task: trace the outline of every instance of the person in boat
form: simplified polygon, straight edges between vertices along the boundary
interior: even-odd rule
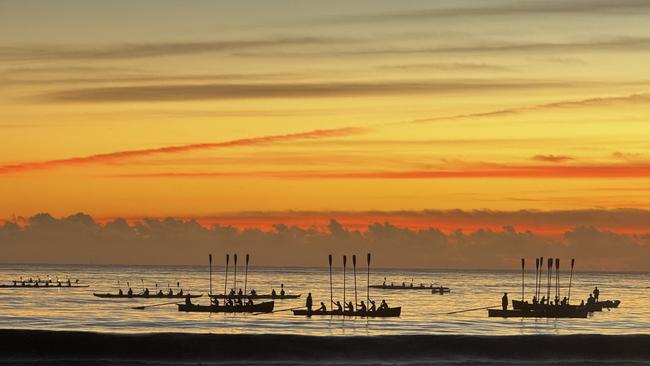
[[[337,307],[336,311],[338,312],[342,312],[343,311],[342,306],[340,302],[341,301],[337,301],[335,304]]]
[[[256,296],[257,294],[256,290],[252,289],[251,288],[250,295],[252,296]]]
[[[306,307],[308,312],[310,312],[312,311],[313,301],[311,293],[308,293],[308,295],[306,299]]]
[[[159,289],[158,296],[164,296],[164,294],[162,290],[163,289]]]
[[[368,310],[368,311],[372,312],[376,311],[376,305],[374,300],[369,300],[370,304],[370,306]]]
[[[581,304],[580,305],[581,307],[585,306],[585,304],[584,300],[581,300]]]
[[[236,292],[234,288],[233,287],[230,291],[229,295],[231,296],[235,296],[236,294]]]
[[[532,300],[532,304],[535,305],[539,304],[538,303],[538,301],[536,295],[534,295]]]
[[[274,290],[276,289],[272,289],[271,294],[272,297],[276,297],[277,295],[276,291]]]
[[[190,305],[192,305],[191,298],[191,297],[188,293],[185,298],[185,304],[189,306]]]
[[[385,288],[386,284],[386,277],[384,277],[384,280],[382,286],[384,286]]]
[[[382,299],[381,303],[378,309],[379,310],[387,310],[389,308],[385,300],[386,299]]]
[[[239,297],[240,296],[243,296],[243,290],[240,288],[238,292]]]
[[[402,282],[402,287],[406,287],[406,286],[405,282]]]
[[[547,297],[543,296],[540,302],[541,305],[545,305],[546,303],[546,298]]]
[[[71,287],[71,281],[69,278],[67,281],[67,286],[70,287]]]
[[[243,306],[243,302],[242,297],[238,297],[235,301],[235,304],[238,306]]]
[[[358,304],[359,312],[365,313],[367,310],[366,304],[365,304],[363,300],[362,300],[360,304]]]
[[[347,310],[347,311],[352,313],[353,311],[354,313],[354,306],[352,301],[351,301],[346,304]]]
[[[229,307],[233,307],[234,305],[233,299],[231,298],[227,298],[225,301],[225,305]]]
[[[217,307],[219,306],[219,302],[218,298],[214,297],[211,297],[211,303],[212,305]]]
[[[133,291],[132,288],[129,287],[128,291],[127,292],[127,293],[129,297],[133,295]]]
[[[59,280],[57,280],[57,287],[61,287],[62,285],[61,281]]]
[[[555,296],[554,303],[557,307],[560,303],[560,299],[559,296]]]
[[[321,306],[315,311],[318,312],[325,312],[327,311],[326,304],[325,306],[324,302],[320,302]]]
[[[146,296],[148,296],[150,293],[149,289],[147,288],[146,287],[143,294]]]
[[[179,296],[183,296],[183,289],[180,289],[178,293]]]
[[[173,296],[173,290],[170,288],[169,287],[168,296]]]
[[[118,291],[118,295],[123,296],[123,290],[120,288]]]
[[[595,302],[598,302],[599,298],[599,294],[600,292],[598,288],[599,287],[595,287],[595,289],[593,291],[593,295]]]
[[[284,289],[284,285],[282,283],[281,285],[280,296],[283,297],[284,297],[286,293]]]
[[[565,297],[561,300],[561,306],[565,306],[568,305],[568,299],[569,298]]]
[[[503,310],[507,310],[508,306],[508,296],[507,292],[503,294],[502,301],[502,306]]]
[[[587,303],[588,305],[596,303],[595,302],[595,300],[593,296],[591,295],[593,294],[589,294],[589,299],[588,297]]]
[[[254,304],[253,299],[250,297],[249,297],[246,302],[246,306],[253,306]]]

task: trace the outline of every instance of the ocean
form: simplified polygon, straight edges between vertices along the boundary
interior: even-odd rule
[[[371,356],[381,349],[389,355],[376,362],[401,363],[425,362],[418,358],[401,359],[408,354],[394,348],[400,345],[412,355],[427,354],[447,343],[453,349],[464,349],[472,342],[501,339],[497,344],[510,344],[510,353],[540,339],[574,339],[589,344],[589,337],[614,336],[610,338],[628,345],[639,343],[644,349],[650,342],[650,293],[650,275],[643,273],[602,273],[577,271],[573,277],[571,292],[572,303],[579,303],[598,285],[601,299],[617,299],[622,302],[619,308],[591,314],[587,319],[515,319],[488,318],[486,309],[450,314],[460,310],[500,305],[503,292],[508,292],[511,299],[521,299],[521,272],[511,271],[427,270],[371,269],[370,284],[381,284],[386,277],[387,282],[443,285],[451,288],[451,293],[440,295],[426,291],[402,291],[370,289],[370,297],[379,301],[385,299],[390,306],[402,306],[400,318],[294,317],[290,311],[280,311],[270,314],[183,313],[173,304],[137,310],[132,307],[168,303],[170,299],[102,299],[93,296],[93,292],[117,293],[119,287],[126,291],[127,283],[138,293],[146,286],[152,292],[160,288],[166,292],[169,286],[176,291],[178,285],[189,292],[206,294],[209,289],[208,266],[99,266],[77,265],[0,265],[0,281],[5,284],[18,277],[77,279],[89,288],[0,289],[0,318],[1,338],[10,343],[20,334],[29,342],[37,334],[58,334],[44,344],[65,334],[83,347],[84,337],[74,338],[76,331],[120,339],[140,336],[151,341],[164,334],[182,337],[212,336],[222,344],[226,336],[247,337],[245,344],[280,344],[290,338],[292,347],[319,342],[325,348],[340,349],[339,343],[362,342]],[[265,294],[284,285],[287,292],[302,294],[300,299],[276,301],[275,311],[303,306],[306,294],[311,291],[315,304],[330,304],[329,270],[325,268],[281,268],[250,267],[245,286]],[[213,266],[212,291],[219,294],[235,284],[231,265],[226,286],[223,267]],[[367,296],[367,274],[365,266],[356,268],[357,300],[365,300]],[[343,300],[343,270],[337,266],[333,271],[333,300]],[[352,268],[347,267],[345,299],[355,301],[354,278]],[[455,355],[445,358],[443,363],[487,362],[480,357],[472,358],[463,350],[462,357]],[[533,296],[535,271],[526,274],[525,298]],[[561,273],[561,295],[568,293],[569,272]],[[244,266],[238,266],[237,287],[244,287]],[[605,350],[583,345],[579,355]],[[253,363],[291,361],[273,356]],[[577,360],[563,359],[567,362],[590,363],[589,358],[580,356]],[[509,353],[505,348],[482,345],[490,350]],[[208,304],[206,296],[192,301],[201,304]],[[293,352],[291,347],[285,350],[287,356]],[[645,356],[633,362],[645,362]],[[337,354],[340,362],[345,355]],[[379,342],[368,347],[367,342]],[[542,286],[546,289],[546,275]],[[551,349],[552,354],[563,354]],[[258,346],[250,352],[260,351]]]

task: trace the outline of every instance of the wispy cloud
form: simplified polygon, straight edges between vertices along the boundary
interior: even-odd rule
[[[33,97],[32,100],[47,102],[137,102],[203,100],[264,98],[315,98],[405,94],[426,94],[464,91],[537,89],[573,85],[570,81],[562,82],[525,80],[433,80],[417,82],[391,81],[377,82],[351,82],[305,83],[213,84],[189,85],[147,85],[99,88],[84,88],[46,93]]]
[[[52,60],[110,60],[189,55],[197,54],[230,52],[251,49],[284,48],[292,46],[305,46],[348,43],[354,41],[350,39],[321,37],[275,37],[277,38],[191,42],[176,42],[131,44],[77,47],[61,45],[13,46],[0,47],[0,60],[9,61]]]
[[[471,71],[509,71],[513,69],[507,66],[482,63],[460,62],[454,63],[422,63],[400,64],[378,66],[377,69],[384,70],[396,70],[419,71],[433,71],[437,70],[442,71],[462,71],[466,72]]]
[[[539,161],[555,163],[561,163],[569,161],[574,159],[573,157],[564,155],[556,155],[550,154],[548,155],[536,155],[530,158],[533,160],[538,161]]]
[[[87,156],[53,160],[21,163],[5,165],[0,166],[0,175],[4,175],[20,173],[31,171],[72,166],[78,166],[94,164],[106,164],[124,161],[129,159],[143,157],[165,154],[176,154],[202,150],[206,150],[222,148],[231,148],[245,146],[263,145],[288,141],[304,139],[313,139],[346,136],[357,134],[364,132],[366,130],[359,128],[338,128],[340,129],[321,130],[317,130],[299,133],[280,135],[273,135],[241,139],[212,143],[200,143],[162,147],[158,148],[122,151]]]

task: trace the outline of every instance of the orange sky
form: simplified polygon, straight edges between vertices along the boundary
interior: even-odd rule
[[[379,218],[366,213],[433,210],[557,211],[580,209],[650,208],[650,92],[647,66],[650,62],[649,4],[633,0],[561,2],[475,1],[372,1],[305,3],[284,0],[250,3],[143,1],[136,4],[127,1],[93,2],[68,0],[62,2],[0,1],[0,220],[46,212],[59,216],[85,211],[100,220],[117,217],[203,217],[205,222],[267,227],[277,218],[304,226],[325,224],[331,211],[356,228]],[[500,227],[503,222],[468,222],[381,214],[381,219],[412,227]],[[555,235],[573,224],[510,221],[523,227]],[[619,224],[617,231],[634,231]]]

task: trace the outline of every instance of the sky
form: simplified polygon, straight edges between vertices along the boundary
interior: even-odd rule
[[[130,223],[147,218],[195,219],[206,227],[216,224],[272,230],[275,223],[327,229],[331,218],[362,232],[375,222],[390,222],[408,229],[436,227],[444,231],[513,228],[558,237],[578,226],[589,225],[619,233],[642,234],[650,231],[649,220],[625,221],[630,210],[645,215],[650,206],[650,78],[646,65],[650,64],[650,2],[642,0],[510,1],[267,1],[62,1],[2,0],[0,12],[0,221],[26,223],[40,212],[63,218],[83,211],[101,224],[123,217]],[[547,216],[530,218],[532,212]]]

